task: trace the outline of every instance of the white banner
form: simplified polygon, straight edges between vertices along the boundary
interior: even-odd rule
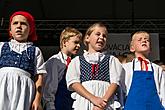
[[[131,38],[131,34],[129,33],[113,33],[109,34],[109,36],[107,40],[108,42],[107,41],[108,52],[113,55],[117,55],[128,54],[126,53],[130,52],[129,47],[130,44],[129,43]],[[159,51],[159,34],[157,33],[150,33],[151,41],[151,53],[149,57],[151,61],[156,60],[160,58]]]

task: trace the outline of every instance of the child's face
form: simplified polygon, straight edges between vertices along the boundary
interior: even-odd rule
[[[98,26],[94,28],[92,33],[86,38],[86,40],[88,43],[89,50],[88,51],[92,52],[96,52],[101,51],[105,48],[106,44],[107,35],[106,31],[107,32],[105,28],[104,27],[100,27]]]
[[[69,40],[66,41],[64,45],[66,48],[67,52],[69,55],[73,55],[77,54],[80,48],[80,37],[78,36],[72,36],[74,37],[70,37]]]
[[[29,24],[27,20],[24,16],[20,15],[15,15],[17,16],[14,16],[11,22],[10,27],[10,29],[11,27],[10,32],[14,39],[20,42],[26,42],[29,34],[30,28]]]
[[[132,41],[131,50],[130,48],[131,52],[133,52],[143,54],[148,55],[150,51],[150,41],[149,34],[145,33],[137,33],[134,37],[133,35]]]

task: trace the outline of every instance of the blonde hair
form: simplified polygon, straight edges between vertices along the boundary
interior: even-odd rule
[[[139,34],[145,34],[146,36],[150,36],[150,34],[148,32],[144,31],[138,31],[134,33],[133,32],[130,43],[130,48],[133,44],[133,41],[135,37]]]
[[[88,28],[83,39],[83,43],[84,43],[86,47],[87,45],[86,39],[88,37],[86,36],[90,36],[92,32],[93,32],[95,27],[101,27],[105,28],[106,32],[106,36],[108,36],[108,31],[106,27],[103,23],[99,22],[95,23]]]
[[[66,41],[70,39],[70,37],[74,37],[75,36],[80,37],[81,40],[82,36],[82,33],[76,29],[71,27],[67,27],[61,32],[60,39],[60,49],[64,48],[63,47],[64,40],[65,41]]]

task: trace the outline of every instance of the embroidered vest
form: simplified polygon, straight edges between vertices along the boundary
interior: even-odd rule
[[[24,70],[28,72],[33,76],[34,76],[35,66],[35,61],[34,63],[35,55],[35,46],[32,46],[23,51],[22,54],[20,54],[12,50],[10,50],[9,43],[5,42],[1,50],[0,66],[0,68],[5,67],[16,67]]]
[[[94,70],[96,70],[96,71],[94,75],[93,76],[92,69],[92,64],[91,64],[85,60],[84,56],[81,56],[79,57],[80,61],[80,69],[81,73],[80,78],[81,82],[92,80],[98,80],[110,82],[109,67],[109,62],[110,56],[108,55],[106,55],[102,61],[98,63],[98,68]]]

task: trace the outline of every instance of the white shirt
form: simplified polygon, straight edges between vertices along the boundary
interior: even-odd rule
[[[58,85],[58,84],[61,80],[63,76],[65,73],[66,66],[67,62],[66,63],[67,55],[61,52],[58,52],[60,53],[54,55],[48,59],[45,63],[46,69],[48,74],[46,75],[45,80],[45,84],[43,97],[46,104],[46,109],[55,109],[55,105],[54,103],[55,99],[55,95],[57,91]]]
[[[157,90],[159,96],[163,106],[165,107],[165,74],[164,76],[163,71],[161,67],[153,63],[152,64],[154,71],[154,77]],[[133,72],[133,61],[125,64],[123,64],[123,66],[125,70],[125,83],[127,92],[127,96],[132,82]],[[134,70],[136,71],[137,70],[141,70],[141,69],[140,60],[139,62],[137,58],[135,58]],[[148,71],[152,71],[151,65],[151,61],[148,65]]]

